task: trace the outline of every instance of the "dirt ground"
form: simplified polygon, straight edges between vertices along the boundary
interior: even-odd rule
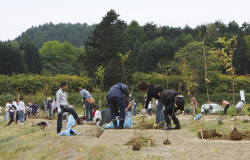
[[[37,123],[42,121],[49,122],[49,126],[39,132],[53,132],[55,135],[53,141],[63,141],[67,140],[69,145],[78,145],[77,149],[72,149],[64,150],[61,154],[65,155],[57,159],[175,159],[185,160],[212,159],[228,160],[243,159],[249,159],[250,155],[249,149],[250,147],[250,141],[244,140],[240,141],[220,140],[202,140],[197,137],[197,134],[192,133],[186,129],[166,131],[155,129],[148,129],[144,130],[138,129],[133,129],[113,130],[115,129],[104,130],[103,134],[98,138],[93,136],[96,126],[90,125],[86,125],[76,126],[74,129],[78,132],[84,134],[90,134],[89,136],[85,135],[66,137],[60,137],[56,136],[56,120],[49,120],[29,119],[23,127],[29,127],[33,122]],[[130,140],[140,136],[145,137],[153,141],[156,147],[142,147],[140,151],[132,151],[132,146],[124,145]],[[172,145],[167,146],[162,143],[168,138]],[[183,116],[179,118],[182,120],[191,119],[187,116]],[[64,121],[62,126],[66,127],[66,121]],[[1,125],[0,130],[4,129]],[[33,148],[33,150],[37,150],[37,148]]]

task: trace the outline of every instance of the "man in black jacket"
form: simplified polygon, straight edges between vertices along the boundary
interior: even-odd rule
[[[184,109],[185,100],[184,99],[182,95],[178,95],[180,94],[176,91],[174,90],[165,90],[161,93],[159,93],[161,101],[163,102],[165,106],[164,116],[167,126],[162,130],[179,129],[180,129],[180,124],[178,118],[175,116],[178,114],[183,113]],[[171,121],[170,117],[171,117],[173,121],[176,126],[177,127],[171,128]],[[177,112],[178,110],[182,111],[178,113]]]
[[[113,123],[115,130],[117,127],[117,122],[116,117],[118,110],[120,111],[119,118],[119,129],[123,129],[124,121],[125,121],[125,117],[126,113],[125,112],[125,108],[123,100],[123,96],[129,97],[127,85],[126,85],[122,83],[117,83],[116,85],[112,86],[109,90],[107,97],[108,104],[110,107],[111,115],[111,119]]]

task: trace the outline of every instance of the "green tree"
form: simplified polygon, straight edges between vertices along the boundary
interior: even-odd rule
[[[83,65],[85,65],[86,69],[90,75],[96,71],[97,67],[101,65],[105,68],[106,72],[105,79],[104,77],[104,82],[108,87],[122,80],[122,73],[121,66],[119,62],[119,57],[117,53],[124,51],[124,38],[126,29],[126,25],[124,21],[119,19],[119,15],[114,10],[110,10],[96,27],[90,39],[86,44],[86,55],[82,61]]]
[[[45,43],[44,43],[41,49],[40,48],[40,53],[42,57],[43,67],[45,70],[50,71],[53,75],[58,74],[73,74],[75,73],[75,69],[74,67],[80,54],[78,49],[74,47],[71,43],[67,42],[59,43],[61,42],[55,41],[50,41]]]
[[[28,68],[30,73],[36,74],[40,74],[42,69],[42,64],[41,59],[38,48],[36,46],[26,35],[22,40],[20,46],[20,50],[22,50],[24,54],[24,56],[25,62]]]

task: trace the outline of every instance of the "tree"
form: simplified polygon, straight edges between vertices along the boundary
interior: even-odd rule
[[[45,43],[44,43],[41,49],[40,48],[40,53],[42,57],[43,67],[45,70],[50,71],[53,75],[58,74],[73,74],[75,73],[75,69],[74,66],[76,65],[77,61],[78,58],[81,53],[80,54],[79,49],[75,48],[71,43],[67,42],[59,43],[61,42],[55,41],[50,41]]]
[[[125,50],[124,44],[124,40],[126,28],[125,22],[119,19],[119,15],[114,10],[110,10],[96,27],[90,39],[86,44],[86,55],[82,61],[86,68],[89,73],[94,73],[97,67],[102,65],[106,71],[106,75],[104,79],[104,83],[109,86],[111,86],[115,83],[122,81],[122,72],[121,67],[119,61],[119,57],[117,53],[122,52]]]
[[[217,57],[220,62],[224,67],[227,71],[231,71],[232,73],[232,85],[233,99],[233,103],[235,102],[234,99],[234,83],[235,67],[233,65],[233,58],[235,50],[236,50],[237,40],[236,41],[237,36],[233,36],[233,38],[226,40],[226,38],[225,37],[221,38],[219,36],[218,41],[215,42],[218,43],[222,46],[221,47],[216,49]]]
[[[24,54],[24,56],[25,62],[28,68],[30,73],[36,74],[40,74],[42,69],[42,64],[41,59],[38,48],[36,46],[26,35],[22,40],[20,46],[20,50],[22,50]]]

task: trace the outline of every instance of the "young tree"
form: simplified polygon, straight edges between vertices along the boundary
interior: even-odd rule
[[[216,42],[222,46],[220,48],[216,48],[217,57],[220,62],[224,67],[227,71],[231,71],[232,73],[232,85],[233,99],[233,103],[235,102],[234,99],[234,81],[235,69],[233,65],[233,59],[234,53],[236,49],[237,41],[237,36],[233,36],[233,38],[228,39],[227,41],[225,37],[221,38],[220,36]]]

